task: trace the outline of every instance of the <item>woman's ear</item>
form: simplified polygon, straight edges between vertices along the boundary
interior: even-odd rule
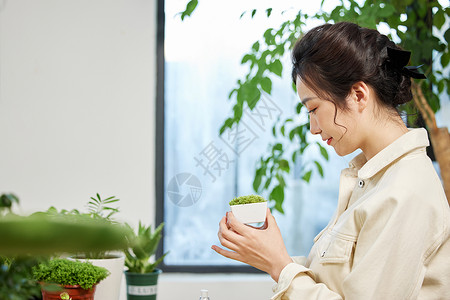
[[[364,111],[368,106],[369,105],[370,97],[371,92],[369,86],[362,81],[361,81],[354,83],[351,89],[350,97],[350,101],[352,101],[355,106],[358,110],[360,112]]]

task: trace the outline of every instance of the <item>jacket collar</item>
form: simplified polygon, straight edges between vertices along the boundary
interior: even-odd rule
[[[350,168],[358,172],[358,177],[363,180],[370,178],[397,159],[409,152],[415,149],[429,147],[429,142],[427,132],[424,128],[419,128],[417,129],[411,129],[377,154],[368,161],[366,159],[363,153],[359,154],[353,159],[349,163]]]

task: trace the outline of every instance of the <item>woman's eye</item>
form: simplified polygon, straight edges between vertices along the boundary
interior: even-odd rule
[[[308,114],[314,113],[315,112],[317,108],[315,108],[309,111],[308,110]]]

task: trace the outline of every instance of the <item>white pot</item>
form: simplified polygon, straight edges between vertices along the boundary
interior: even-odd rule
[[[261,202],[257,203],[253,203],[238,205],[231,205],[230,207],[233,214],[239,221],[245,224],[254,223],[265,222],[267,209],[267,202]]]
[[[79,261],[90,261],[93,265],[106,268],[110,273],[108,277],[103,280],[97,285],[94,297],[95,300],[119,300],[121,283],[124,269],[124,262],[125,258],[123,254],[112,254],[109,258],[101,259],[92,259],[76,258],[72,257],[71,259],[75,259]]]

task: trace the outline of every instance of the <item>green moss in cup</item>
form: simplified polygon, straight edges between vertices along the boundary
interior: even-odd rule
[[[247,204],[254,203],[266,202],[268,200],[266,200],[262,197],[258,195],[246,195],[248,196],[243,196],[237,197],[230,201],[229,204],[230,206],[237,205]]]

